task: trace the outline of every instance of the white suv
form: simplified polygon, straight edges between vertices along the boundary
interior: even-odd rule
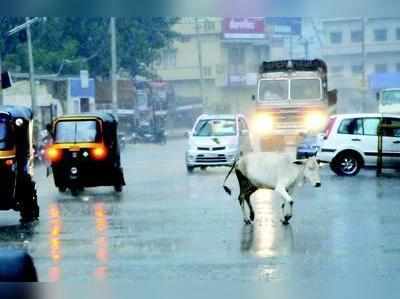
[[[377,163],[378,141],[377,133],[378,127],[381,123],[395,126],[392,128],[383,130],[382,148],[383,154],[383,168],[396,168],[400,166],[400,130],[394,127],[400,127],[400,115],[382,114],[376,113],[374,114],[349,114],[337,115],[330,117],[325,131],[320,149],[317,154],[318,160],[330,163],[331,168],[337,175],[346,176],[353,176],[357,174],[362,167],[374,167]]]

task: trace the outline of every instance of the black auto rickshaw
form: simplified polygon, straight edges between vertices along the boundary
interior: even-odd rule
[[[30,222],[38,219],[39,215],[39,208],[37,200],[37,193],[33,179],[33,164],[34,160],[33,141],[33,114],[31,109],[23,107],[11,106],[2,106],[0,109],[0,188],[0,210],[14,210],[20,212],[21,222]]]
[[[51,129],[51,134],[53,137],[53,144],[47,149],[47,157],[51,164],[55,184],[58,188],[60,192],[65,192],[68,188],[75,197],[86,187],[107,186],[113,186],[116,192],[121,192],[125,183],[120,160],[120,151],[117,131],[118,127],[118,123],[115,117],[109,113],[96,113],[94,114],[67,115],[56,118],[52,124]]]

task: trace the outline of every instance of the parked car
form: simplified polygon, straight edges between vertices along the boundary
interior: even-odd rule
[[[384,168],[396,168],[400,167],[400,119],[400,115],[396,115],[375,113],[376,114],[349,114],[337,115],[330,117],[323,138],[321,148],[317,154],[317,159],[324,162],[328,162],[331,168],[337,175],[344,176],[353,176],[357,174],[362,167],[375,167],[377,163],[378,143],[377,131],[380,124],[385,124],[392,125],[399,128],[388,128],[383,130],[382,147]]]
[[[190,174],[197,167],[204,169],[208,167],[225,166],[231,166],[238,157],[245,152],[251,151],[251,146],[248,126],[244,115],[210,115],[202,114],[196,121],[192,129],[189,133],[189,145],[186,154],[186,164],[187,170]]]
[[[321,139],[318,135],[312,134],[314,135],[304,135],[302,139],[298,144],[296,150],[296,158],[299,159],[305,159],[312,156],[316,156],[318,151],[320,147]]]

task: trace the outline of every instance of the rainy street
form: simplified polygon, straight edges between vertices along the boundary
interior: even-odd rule
[[[0,223],[0,246],[27,248],[34,257],[40,281],[64,281],[69,282],[99,280],[113,281],[202,280],[225,280],[279,282],[294,281],[301,282],[304,277],[318,281],[322,276],[321,288],[329,288],[337,280],[350,281],[357,277],[365,282],[377,277],[383,283],[390,283],[400,268],[400,213],[398,175],[394,174],[377,179],[374,171],[362,171],[359,176],[352,178],[337,177],[327,168],[322,171],[322,188],[314,189],[309,184],[297,192],[293,219],[290,226],[284,228],[279,221],[279,200],[268,191],[259,191],[253,199],[256,211],[255,225],[244,226],[238,202],[225,194],[221,186],[228,168],[214,168],[187,174],[184,163],[184,155],[187,139],[169,141],[166,145],[141,144],[128,146],[123,153],[123,163],[127,185],[120,197],[110,188],[88,189],[76,199],[68,193],[59,194],[51,179],[47,179],[44,166],[39,166],[36,171],[41,215],[38,225],[30,227],[20,227],[18,212],[2,212]],[[237,191],[236,179],[231,178],[228,183]]]

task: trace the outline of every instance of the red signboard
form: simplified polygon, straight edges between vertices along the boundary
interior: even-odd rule
[[[223,23],[223,30],[224,38],[229,39],[261,39],[265,38],[265,31],[264,18],[224,18]]]

